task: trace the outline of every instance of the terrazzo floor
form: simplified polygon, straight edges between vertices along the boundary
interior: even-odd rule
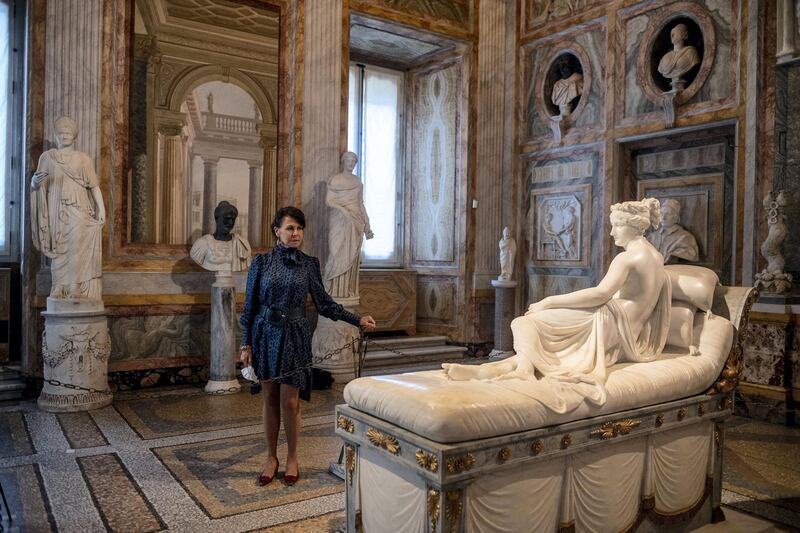
[[[304,404],[301,444],[301,480],[292,488],[277,480],[262,489],[252,483],[263,465],[264,450],[260,412],[260,396],[251,396],[247,390],[231,396],[207,396],[198,388],[186,387],[117,393],[113,406],[87,413],[55,414],[40,412],[33,401],[0,404],[0,481],[13,516],[12,531],[29,532],[63,531],[72,532],[116,531],[120,532],[183,531],[198,533],[215,531],[314,532],[342,531],[344,527],[344,484],[326,472],[329,463],[337,459],[340,443],[334,435],[333,407],[343,401],[340,390],[314,391],[311,404]],[[800,503],[800,428],[787,428],[736,417],[727,426],[723,503],[740,511],[769,519],[781,530],[800,530]]]

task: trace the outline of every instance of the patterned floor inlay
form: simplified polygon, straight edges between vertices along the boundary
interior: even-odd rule
[[[102,434],[88,412],[81,412],[77,413],[66,413],[58,414],[57,418],[62,429],[70,445],[74,449],[78,449],[104,446],[109,443]]]
[[[24,417],[23,413],[19,411],[0,412],[0,457],[10,457],[22,455],[29,455],[35,453]]]
[[[264,436],[260,434],[158,448],[154,451],[176,478],[210,517],[218,518],[255,510],[268,508],[344,491],[344,484],[338,479],[327,472],[329,464],[337,459],[341,443],[335,434],[331,423],[304,428],[301,432],[298,454],[300,458],[300,479],[294,487],[287,487],[282,483],[283,465],[278,478],[266,487],[255,486],[255,479],[263,469],[265,457]],[[282,462],[286,457],[285,440],[281,433],[279,448],[279,458]]]
[[[115,407],[137,433],[144,439],[152,439],[194,433],[247,426],[261,423],[261,410],[262,394],[251,395],[247,386],[237,394],[227,395],[209,395],[197,389],[188,391],[185,395],[169,397],[149,397],[114,402]],[[334,390],[313,391],[311,402],[301,402],[303,416],[307,418],[332,414],[335,405],[343,402],[341,393]]]
[[[78,458],[77,460],[93,499],[99,511],[104,524],[109,531],[131,533],[142,533],[158,531],[166,527],[151,505],[145,498],[116,454],[104,454]]]
[[[726,433],[724,483],[726,504],[746,512],[760,515],[773,521],[796,526],[800,525],[800,464],[797,459],[800,448],[800,430],[736,417],[729,425]]]
[[[55,532],[56,528],[51,513],[49,503],[45,494],[38,465],[23,465],[12,468],[0,469],[0,484],[3,490],[12,516],[11,531],[27,532],[34,533]]]
[[[339,511],[321,516],[280,525],[264,529],[260,529],[248,533],[344,533],[346,529],[346,519],[343,511]]]

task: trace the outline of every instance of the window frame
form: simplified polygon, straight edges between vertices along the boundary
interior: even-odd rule
[[[366,70],[390,73],[399,77],[397,118],[396,145],[397,154],[396,161],[395,214],[395,226],[394,259],[371,259],[366,257],[364,251],[366,238],[362,244],[361,255],[361,268],[383,269],[402,268],[404,264],[404,251],[405,187],[405,164],[406,100],[405,93],[407,81],[407,74],[403,71],[363,62],[356,62],[351,64],[348,70],[348,81],[350,77],[350,69],[356,67],[358,71],[355,105],[357,109],[348,109],[348,113],[356,113],[355,153],[358,157],[358,161],[353,173],[359,176],[366,190],[367,183],[362,171],[363,156],[366,146],[366,140],[364,136],[364,97],[366,86]],[[348,130],[348,141],[351,134]],[[350,101],[348,90],[348,102]]]
[[[0,3],[6,4],[9,10],[8,31],[9,38],[8,45],[9,55],[7,76],[9,88],[6,110],[6,139],[0,139],[6,146],[7,156],[1,164],[5,165],[6,202],[3,206],[6,216],[6,233],[7,245],[0,249],[0,263],[15,263],[19,261],[21,238],[20,234],[22,209],[21,197],[22,187],[25,182],[23,161],[24,117],[25,93],[24,72],[25,60],[25,14],[26,4],[25,0],[0,0]]]

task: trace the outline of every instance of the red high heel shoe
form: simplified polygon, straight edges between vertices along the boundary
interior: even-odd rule
[[[268,476],[262,473],[258,477],[256,483],[257,486],[263,486],[267,485],[273,481],[277,474],[279,466],[279,463],[276,459],[276,466],[271,476]]]
[[[284,474],[284,483],[288,486],[292,486],[298,481],[299,477],[299,468],[298,471],[297,475],[294,475]]]

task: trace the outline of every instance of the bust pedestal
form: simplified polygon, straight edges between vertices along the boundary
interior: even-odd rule
[[[211,354],[209,368],[209,380],[205,387],[205,392],[213,394],[230,394],[238,392],[241,388],[236,376],[236,354],[235,323],[236,318],[235,307],[235,285],[231,271],[216,271],[215,280],[211,290]]]
[[[488,357],[493,360],[500,360],[514,355],[513,346],[513,338],[510,325],[514,317],[514,307],[517,282],[510,280],[501,280],[491,280],[491,284],[495,289],[495,325],[494,348]]]
[[[100,408],[111,404],[113,396],[108,386],[107,368],[111,344],[103,301],[96,299],[60,299],[48,298],[46,311],[42,313],[45,319],[45,325],[42,347],[44,379],[97,390],[92,392],[67,388],[45,382],[37,402],[40,409],[51,412],[74,412]]]
[[[312,351],[315,368],[330,372],[337,382],[344,383],[351,381],[356,377],[356,351],[349,346],[341,352],[328,359],[322,360],[326,354],[358,339],[359,335],[358,328],[342,320],[334,321],[320,315],[312,339]],[[360,302],[359,296],[349,298],[335,298],[336,302],[342,305],[349,311],[356,313],[356,309]]]

